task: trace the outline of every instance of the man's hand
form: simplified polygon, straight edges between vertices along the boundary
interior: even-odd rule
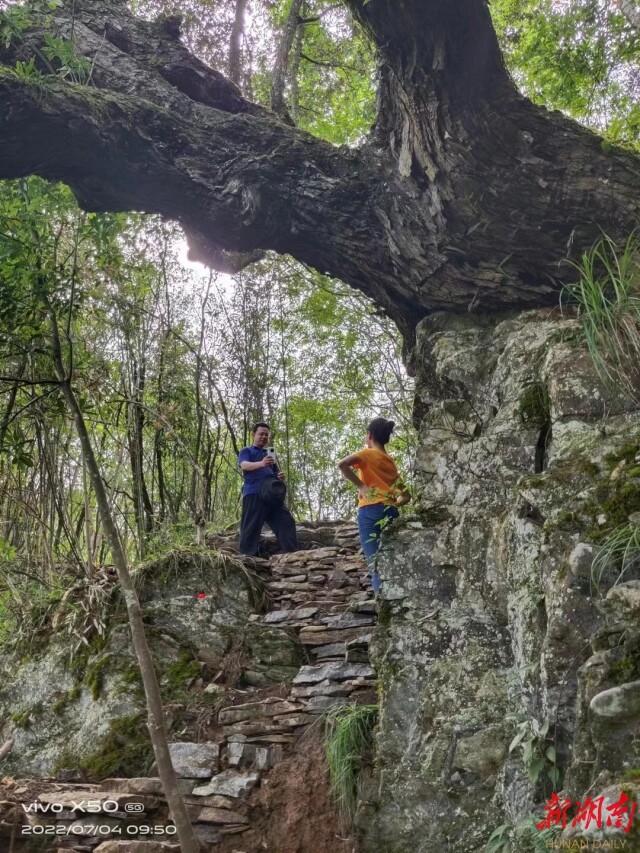
[[[268,467],[272,466],[276,464],[274,457],[270,456],[265,456],[265,457],[262,461],[262,467]]]
[[[285,479],[285,475],[284,472],[280,472],[276,475],[279,480],[283,480]]]

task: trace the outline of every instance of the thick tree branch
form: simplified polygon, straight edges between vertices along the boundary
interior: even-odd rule
[[[96,89],[71,85],[52,77],[31,85],[6,72],[0,78],[0,177],[11,178],[33,173],[69,183],[86,210],[143,210],[181,221],[200,257],[219,267],[239,266],[268,249],[289,254],[366,292],[407,330],[427,311],[518,308],[556,302],[561,284],[575,275],[563,258],[588,246],[603,231],[622,241],[636,225],[640,208],[640,159],[619,149],[603,151],[598,137],[557,113],[549,113],[519,96],[505,71],[484,0],[369,0],[346,0],[378,44],[381,60],[378,114],[374,138],[359,150],[336,147],[286,125],[271,111],[246,101],[232,83],[191,56],[177,39],[176,22],[150,24],[134,18],[118,0],[75,0],[74,43],[93,64]],[[56,13],[58,31],[71,38],[71,21]]]

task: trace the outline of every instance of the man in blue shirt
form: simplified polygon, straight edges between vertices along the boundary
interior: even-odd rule
[[[268,424],[261,422],[253,426],[253,445],[241,449],[238,460],[244,479],[239,549],[241,553],[253,556],[258,554],[260,534],[265,521],[277,536],[282,552],[298,551],[297,536],[295,522],[291,514],[283,502],[267,502],[261,497],[260,490],[265,479],[273,477],[284,480],[284,474],[278,470],[275,458],[267,454],[266,447],[269,441],[270,429]]]

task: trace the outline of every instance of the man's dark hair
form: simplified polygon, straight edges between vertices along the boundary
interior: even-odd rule
[[[257,422],[252,428],[252,435],[254,435],[259,428],[265,428],[270,431],[270,425],[265,422]]]
[[[379,417],[372,420],[368,425],[367,430],[379,444],[385,446],[388,442],[395,425],[394,422],[381,417]]]

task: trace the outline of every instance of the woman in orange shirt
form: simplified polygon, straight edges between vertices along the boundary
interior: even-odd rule
[[[394,422],[380,417],[375,419],[368,425],[364,449],[346,457],[338,463],[338,467],[345,478],[357,486],[359,495],[358,508],[358,525],[362,549],[368,564],[374,592],[379,593],[381,586],[381,582],[373,564],[380,544],[380,536],[382,527],[399,516],[398,507],[409,502],[410,494],[400,482],[398,471],[394,462],[385,449],[394,427]]]

